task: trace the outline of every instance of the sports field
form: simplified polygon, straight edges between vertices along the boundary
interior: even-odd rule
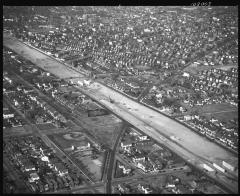
[[[215,118],[221,121],[222,121],[226,122],[235,118],[238,119],[238,109],[237,107],[227,103],[222,103],[220,104],[215,104],[200,106],[196,106],[195,109],[197,109],[201,115],[205,116],[208,118],[214,117]]]

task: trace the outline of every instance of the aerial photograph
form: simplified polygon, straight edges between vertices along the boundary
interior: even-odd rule
[[[3,167],[2,178],[3,194],[190,194],[238,194],[238,6],[212,6],[205,2],[204,6],[25,6],[3,6],[2,57],[3,95],[2,99],[3,111],[3,127],[2,131],[3,145]]]

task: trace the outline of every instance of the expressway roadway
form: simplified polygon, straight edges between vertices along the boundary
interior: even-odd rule
[[[107,169],[106,184],[106,192],[107,194],[111,194],[112,193],[111,189],[112,185],[111,181],[112,179],[112,174],[113,170],[114,162],[115,153],[121,137],[123,134],[126,128],[126,126],[124,123],[122,127],[119,128],[122,130],[120,130],[116,139],[112,150],[110,148],[109,157],[108,165]]]
[[[85,88],[85,90],[79,85],[79,90],[90,96],[92,98],[124,120],[128,122],[143,132],[156,140],[157,142],[162,143],[177,153],[190,163],[196,166],[200,169],[204,170],[200,164],[205,163],[209,165],[220,160],[236,159],[236,155],[226,150],[218,145],[195,133],[185,126],[168,117],[145,106],[132,100],[129,98],[97,82],[94,82]],[[26,45],[21,42],[8,37],[7,39],[4,35],[3,44],[34,63],[38,66],[55,75],[61,78],[77,77],[83,75],[74,70],[46,55]],[[225,186],[231,188],[233,192],[238,192],[238,183],[230,183],[222,179],[216,179]],[[174,136],[181,139],[175,141],[171,140],[169,136]],[[110,104],[108,97],[115,101]],[[75,78],[75,80],[84,80]]]

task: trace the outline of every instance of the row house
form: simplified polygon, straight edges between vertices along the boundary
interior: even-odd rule
[[[133,162],[136,162],[134,163],[141,161],[145,161],[149,159],[145,156],[141,155],[138,155],[132,158]]]
[[[145,172],[149,172],[154,170],[154,169],[152,165],[149,161],[144,161],[140,160],[142,161],[138,161],[136,165],[137,167],[141,169]]]
[[[121,142],[121,148],[125,150],[129,149],[128,148],[132,147],[132,143],[133,145],[132,141],[129,140]]]
[[[153,192],[153,190],[152,190],[148,187],[142,186],[144,185],[139,184],[138,187],[139,190],[144,192],[144,194],[149,194]]]
[[[119,168],[122,169],[124,174],[128,174],[132,171],[131,170],[130,168],[125,168],[125,166],[124,165],[120,165],[119,163]]]

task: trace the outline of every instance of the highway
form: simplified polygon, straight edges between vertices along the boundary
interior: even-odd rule
[[[199,164],[204,163],[211,164],[220,160],[226,160],[236,158],[236,155],[228,151],[203,137],[202,137],[195,133],[185,126],[164,115],[130,99],[127,97],[99,83],[95,82],[87,87],[86,90],[79,86],[79,90],[85,93],[124,120],[128,122],[143,132],[156,140],[157,142],[162,143],[172,150],[176,152],[191,163],[200,169],[204,169]],[[37,65],[61,78],[74,77],[81,74],[60,63],[40,52],[29,47],[18,41],[9,38],[4,40],[3,44],[30,60]],[[220,179],[216,179],[221,182],[226,186],[231,188],[234,192],[238,192],[238,185],[235,183],[229,183],[227,184]],[[180,138],[178,141],[173,141],[168,137],[173,136]],[[107,100],[109,96],[115,103],[111,103]],[[21,51],[25,51],[22,54]],[[37,55],[38,59],[35,59]],[[161,138],[165,137],[165,139]]]
[[[112,150],[110,148],[109,156],[108,167],[107,171],[106,188],[106,192],[107,194],[111,194],[111,190],[112,184],[111,184],[113,168],[114,164],[114,160],[117,147],[119,143],[120,139],[126,128],[126,126],[124,123],[122,127],[120,127],[120,130],[116,139]]]

